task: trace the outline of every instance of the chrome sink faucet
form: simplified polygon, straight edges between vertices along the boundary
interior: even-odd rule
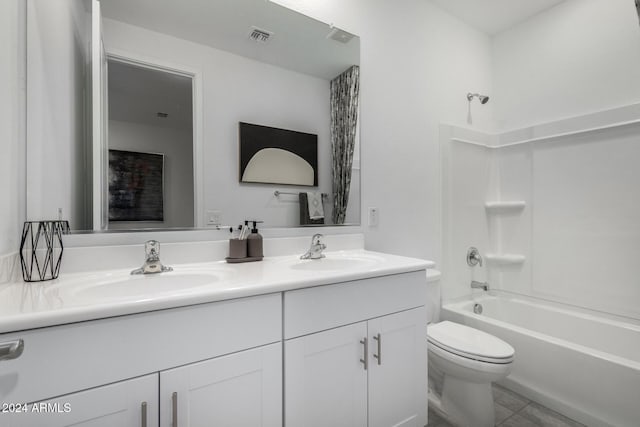
[[[133,275],[140,274],[149,274],[165,272],[171,271],[174,269],[172,267],[164,266],[161,262],[159,257],[160,251],[160,243],[154,240],[150,240],[145,243],[145,261],[142,267],[134,270],[130,273]]]
[[[321,252],[327,248],[325,244],[321,243],[321,240],[324,236],[320,233],[313,235],[310,248],[306,253],[300,256],[300,259],[320,259],[326,256]]]
[[[474,289],[481,289],[485,291],[488,291],[489,289],[489,284],[486,282],[481,282],[473,280],[472,282],[471,280],[471,288]]]

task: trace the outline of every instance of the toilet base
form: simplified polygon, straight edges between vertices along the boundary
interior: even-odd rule
[[[461,380],[453,376],[445,375],[441,399],[441,407],[443,412],[457,425],[464,427],[493,427],[495,424],[495,417],[492,387],[492,383],[475,383]]]
[[[428,393],[428,406],[429,410],[433,412],[448,423],[453,425],[454,423],[453,421],[444,411],[440,397],[436,392],[432,390],[432,386],[429,384]]]

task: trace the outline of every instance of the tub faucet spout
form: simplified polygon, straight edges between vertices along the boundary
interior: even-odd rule
[[[481,282],[473,280],[471,283],[471,288],[474,289],[481,289],[485,291],[488,291],[489,289],[489,284],[486,282]]]

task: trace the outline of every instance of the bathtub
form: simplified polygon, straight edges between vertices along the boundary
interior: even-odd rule
[[[501,384],[531,399],[589,426],[640,427],[640,322],[615,318],[599,313],[497,291],[492,291],[482,296],[443,304],[440,317],[488,332],[508,342],[515,348],[516,354],[512,372]],[[475,303],[482,304],[482,314],[474,314]]]

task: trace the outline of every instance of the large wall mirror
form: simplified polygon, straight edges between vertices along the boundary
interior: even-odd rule
[[[352,224],[360,223],[359,60],[360,38],[265,0],[100,0],[27,0],[27,115],[28,125],[27,170],[27,219],[58,218],[69,219],[72,231],[86,231],[201,228],[235,224],[245,219],[262,220],[267,228]],[[242,140],[241,123],[254,126],[258,133]],[[313,174],[314,181],[297,181],[297,176]],[[249,152],[253,158],[241,160],[241,153]],[[303,150],[295,144],[313,144]],[[243,176],[248,164],[251,174]]]

